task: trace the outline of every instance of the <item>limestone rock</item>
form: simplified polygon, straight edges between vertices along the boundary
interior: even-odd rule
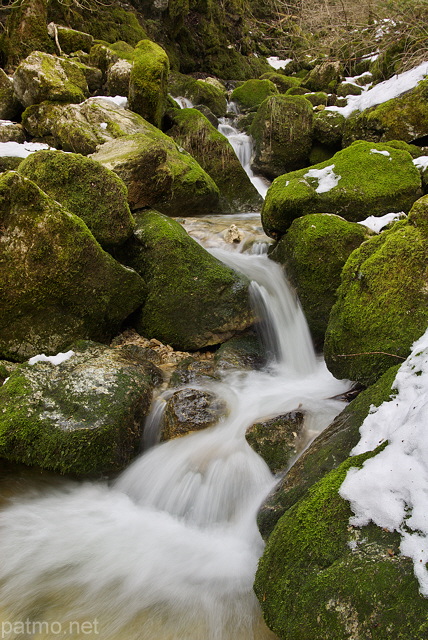
[[[145,289],[143,280],[133,271],[124,267],[103,251],[83,221],[68,211],[42,191],[30,180],[14,172],[9,172],[0,176],[1,245],[0,262],[0,355],[11,360],[23,360],[43,351],[48,354],[55,353],[80,338],[108,341],[130,314],[144,301]]]
[[[297,453],[303,443],[304,414],[299,411],[294,411],[283,415],[256,423],[250,426],[245,435],[247,442],[265,460],[273,474],[284,472]]]
[[[35,51],[19,64],[13,76],[13,84],[16,95],[24,107],[39,103],[45,100],[51,100],[61,102],[78,103],[83,101],[89,94],[86,78],[80,66],[70,60],[45,53]]]
[[[0,142],[10,142],[25,143],[25,133],[23,128],[21,124],[15,123],[0,123]]]
[[[107,81],[106,88],[108,95],[113,96],[119,95],[122,96],[127,96],[129,92],[130,80],[132,68],[132,65],[129,61],[121,59],[110,66],[107,71]]]
[[[159,382],[161,374],[152,363],[133,358],[120,348],[112,349],[100,344],[82,341],[71,346],[74,355],[56,366],[48,361],[22,365],[10,374],[10,378],[0,389],[0,456],[7,459],[78,476],[92,476],[123,469],[139,451],[144,421],[150,406],[154,383]]]
[[[186,388],[173,393],[171,397],[167,400],[162,422],[161,441],[183,436],[193,431],[204,429],[217,423],[220,418],[226,414],[227,410],[226,404],[213,393],[206,391],[196,389]]]

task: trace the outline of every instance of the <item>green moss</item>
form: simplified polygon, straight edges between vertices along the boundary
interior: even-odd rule
[[[326,214],[313,214],[296,219],[269,256],[283,265],[288,276],[298,293],[316,348],[322,348],[330,311],[336,299],[336,290],[340,283],[340,275],[344,264],[352,251],[358,247],[368,236],[368,230],[361,225],[348,222],[338,216]]]
[[[156,43],[146,39],[139,42],[135,49],[133,66],[130,77],[129,98],[129,108],[142,116],[151,123],[160,128],[167,101],[167,83],[169,72],[169,61],[166,52]]]
[[[55,53],[55,46],[53,40],[49,37],[47,29],[47,0],[25,0],[16,4],[11,8],[6,25],[6,32],[3,43],[8,68],[12,68],[34,50],[43,51],[50,53]]]
[[[336,377],[357,380],[365,384],[371,384],[390,366],[405,359],[408,355],[412,344],[425,331],[428,320],[428,294],[426,289],[428,256],[428,238],[424,230],[408,222],[398,222],[393,228],[366,242],[351,254],[342,272],[342,283],[338,290],[338,299],[332,310],[327,331],[324,351],[327,365]]]
[[[188,98],[194,105],[205,105],[218,117],[222,117],[226,115],[227,103],[225,91],[207,82],[200,80],[175,72],[170,75],[169,82],[169,92],[174,96],[182,96]]]
[[[283,415],[280,415],[274,418],[253,424],[246,432],[245,436],[247,441],[254,450],[260,455],[270,468],[271,472],[275,474],[282,473],[288,468],[292,459],[296,456],[299,444],[299,435],[301,438],[304,422],[304,414],[298,411],[294,411]]]
[[[77,154],[65,153],[61,151],[39,151],[29,156],[20,164],[20,173],[33,181],[46,193],[84,221],[100,244],[107,248],[123,243],[131,235],[134,225],[127,201],[127,190],[122,181],[112,172],[93,160]]]
[[[371,525],[359,530],[349,526],[350,509],[348,503],[339,496],[338,491],[350,467],[359,467],[373,452],[349,459],[311,488],[307,497],[301,500],[284,514],[271,536],[260,562],[256,577],[255,587],[267,624],[281,639],[306,640],[348,640],[351,628],[354,637],[388,640],[393,632],[394,638],[422,640],[426,633],[427,600],[419,596],[411,562],[399,555],[399,536]]]
[[[327,93],[319,91],[320,92],[306,93],[304,94],[306,99],[314,106],[322,105],[327,107],[328,97]]]
[[[262,211],[262,221],[266,233],[273,237],[280,237],[290,225],[293,219],[309,213],[327,212],[339,215],[350,221],[360,221],[371,215],[381,215],[393,211],[409,211],[413,203],[421,193],[421,185],[419,172],[413,164],[411,156],[405,151],[394,149],[386,144],[376,144],[365,142],[356,142],[352,146],[337,153],[331,159],[310,168],[320,170],[332,165],[334,173],[340,177],[338,184],[326,192],[316,193],[319,183],[318,179],[307,176],[308,170],[304,169],[280,176],[273,183],[268,192]]]
[[[231,99],[239,105],[241,109],[250,110],[255,110],[267,98],[278,93],[278,90],[275,84],[269,80],[260,80],[254,79],[252,80],[248,80],[234,90],[231,95]]]
[[[67,54],[81,50],[89,53],[90,50],[93,44],[93,38],[90,34],[80,31],[63,27],[58,27],[57,30],[59,44],[63,52]]]
[[[314,113],[314,139],[323,144],[332,147],[340,147],[346,120],[341,113],[324,110]]]
[[[317,144],[313,144],[309,156],[309,165],[319,164],[333,157],[335,150],[330,147],[326,145]]]
[[[261,75],[259,79],[261,80],[265,79],[269,80],[275,84],[277,88],[280,93],[285,93],[289,89],[293,87],[298,87],[301,83],[301,79],[294,76],[288,76],[278,73],[272,72],[268,72]]]

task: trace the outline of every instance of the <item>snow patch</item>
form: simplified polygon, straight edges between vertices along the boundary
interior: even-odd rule
[[[99,124],[100,128],[104,130],[106,130],[108,125],[107,123],[103,122]]]
[[[292,60],[291,58],[283,60],[281,59],[277,56],[272,56],[267,58],[267,61],[270,65],[271,66],[276,69],[284,69]]]
[[[413,160],[413,163],[417,168],[421,170],[425,170],[428,166],[428,156],[421,156]]]
[[[64,353],[61,352],[53,356],[47,356],[43,353],[35,356],[28,360],[28,364],[33,365],[36,363],[41,361],[46,362],[50,362],[51,364],[58,365],[67,360],[71,358],[75,353],[74,351],[70,350]]]
[[[128,106],[128,98],[125,96],[121,96],[117,95],[115,96],[98,96],[94,99],[100,99],[108,101],[120,107],[125,108]]]
[[[419,582],[421,594],[428,598],[428,572],[426,564],[428,560],[428,349],[428,329],[423,336],[413,344],[411,354],[401,366],[392,387],[398,392],[377,408],[373,407],[360,428],[361,439],[350,453],[354,455],[374,450],[382,443],[387,442],[387,446],[373,458],[368,459],[360,469],[354,468],[350,469],[339,491],[340,495],[350,503],[354,515],[350,520],[351,525],[361,527],[372,521],[378,526],[399,532],[402,538],[400,549],[401,553],[413,559],[415,575]]]
[[[49,145],[41,143],[25,142],[26,143],[8,142],[0,143],[0,157],[12,157],[25,158],[31,154],[37,151],[42,150],[46,150],[50,149]]]
[[[307,172],[304,176],[304,178],[314,178],[318,179],[318,185],[316,189],[315,188],[316,193],[325,193],[329,191],[337,185],[341,177],[333,172],[334,164],[326,167],[322,169],[312,169]]]
[[[378,217],[374,216],[370,216],[363,221],[358,222],[358,224],[365,226],[378,234],[381,230],[381,229],[391,222],[398,220],[406,216],[403,211],[398,213],[389,213]]]
[[[370,152],[374,154],[378,154],[383,155],[387,157],[389,157],[390,161],[392,159],[391,155],[388,151],[384,150],[371,149]]]

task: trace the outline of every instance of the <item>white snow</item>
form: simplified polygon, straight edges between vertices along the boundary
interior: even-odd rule
[[[374,216],[370,216],[363,221],[358,222],[358,224],[365,226],[378,234],[381,230],[381,229],[391,222],[398,220],[406,216],[403,211],[398,213],[389,213],[378,217]]]
[[[278,69],[284,69],[292,60],[291,58],[282,60],[277,56],[272,56],[267,58],[267,61],[273,68]]]
[[[10,378],[11,377],[6,377],[3,382],[3,385],[7,383],[7,382]]]
[[[106,130],[108,125],[107,124],[106,122],[102,122],[99,124],[100,128],[103,128],[101,129]]]
[[[114,96],[98,96],[93,99],[97,99],[101,98],[102,99],[113,103],[120,107],[125,108],[128,106],[128,98],[124,96],[121,96],[118,95]]]
[[[23,143],[11,142],[4,142],[0,144],[0,157],[14,157],[25,158],[32,153],[39,150],[46,150],[51,148],[47,144],[39,143],[27,142]]]
[[[391,160],[391,155],[388,151],[384,150],[370,149],[371,153],[383,155],[387,157]]]
[[[428,167],[428,156],[421,156],[413,160],[413,164],[419,169],[424,170]]]
[[[329,191],[337,185],[341,177],[333,172],[334,164],[326,167],[322,169],[312,169],[307,172],[304,176],[304,178],[315,178],[319,180],[318,185],[316,189],[315,188],[316,193],[324,193]]]
[[[53,356],[47,356],[43,353],[33,357],[28,360],[28,364],[32,365],[36,363],[41,361],[46,362],[50,362],[51,364],[58,365],[72,357],[75,353],[74,351],[70,350],[64,353],[61,352]]]
[[[357,96],[348,96],[347,101],[347,105],[343,107],[332,106],[325,109],[335,111],[341,113],[346,117],[356,111],[362,111],[370,107],[383,103],[404,93],[412,89],[422,80],[428,75],[428,62],[424,62],[416,67],[400,74],[398,74],[387,80],[374,86]]]
[[[428,328],[423,336],[413,344],[411,354],[401,366],[392,387],[398,392],[377,408],[373,407],[360,429],[361,438],[350,454],[354,455],[373,450],[381,443],[387,442],[386,447],[379,453],[365,462],[361,469],[351,467],[340,489],[340,495],[350,502],[354,515],[350,520],[351,525],[361,527],[372,521],[378,526],[399,532],[402,538],[400,549],[402,554],[414,559],[414,572],[419,582],[421,594],[428,598],[428,571],[426,565],[428,560]]]
[[[0,126],[8,126],[16,124],[18,124],[9,120],[4,120],[0,119]]]

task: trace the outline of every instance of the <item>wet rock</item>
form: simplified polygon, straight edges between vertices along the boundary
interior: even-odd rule
[[[235,224],[233,224],[224,232],[223,236],[225,241],[230,244],[236,243],[238,244],[243,241],[244,235],[238,228]]]
[[[209,108],[216,117],[224,117],[226,114],[227,103],[225,90],[213,85],[209,82],[201,80],[197,80],[191,77],[175,72],[170,74],[168,87],[170,95],[186,97],[193,103],[191,104],[204,105]]]
[[[182,436],[192,431],[204,429],[217,423],[219,419],[227,413],[227,405],[213,393],[195,389],[183,389],[177,391],[167,400],[163,418],[161,436],[162,441]]]
[[[304,413],[298,411],[295,411],[267,420],[255,423],[248,429],[245,436],[247,441],[250,445],[265,461],[268,465],[272,473],[276,474],[285,471],[294,457],[295,457],[303,441],[304,417]]]
[[[248,333],[241,336],[237,336],[229,340],[220,346],[215,355],[215,362],[220,369],[243,369],[250,370],[263,368],[267,363],[267,358],[264,347],[256,334],[252,333]]]
[[[12,372],[8,381],[0,389],[0,456],[10,460],[80,476],[93,476],[122,469],[138,453],[144,420],[150,406],[154,384],[159,382],[161,376],[154,365],[119,348],[112,349],[100,344],[80,342],[73,346],[74,355],[57,366],[49,362],[26,363]]]
[[[218,373],[216,364],[211,360],[199,360],[189,356],[179,363],[172,375],[169,383],[171,387],[175,387],[216,380],[220,378]]]

